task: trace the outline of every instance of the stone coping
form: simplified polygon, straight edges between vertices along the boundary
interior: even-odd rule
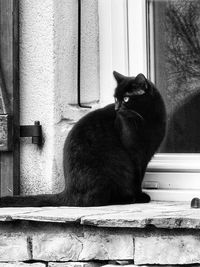
[[[98,227],[135,228],[143,228],[153,226],[157,228],[176,229],[181,229],[185,228],[194,229],[200,229],[200,210],[191,208],[189,202],[157,202],[153,201],[146,204],[117,205],[113,206],[91,207],[50,207],[32,208],[34,207],[26,208],[0,208],[0,221],[13,221],[20,220],[59,223],[74,223],[82,225],[90,225]]]

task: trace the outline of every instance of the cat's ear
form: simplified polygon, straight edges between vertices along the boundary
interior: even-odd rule
[[[135,81],[139,84],[140,84],[144,87],[145,87],[146,90],[148,87],[148,83],[146,77],[141,73],[137,75],[135,79]]]
[[[115,71],[113,71],[114,78],[115,78],[118,84],[122,82],[122,81],[127,77]]]

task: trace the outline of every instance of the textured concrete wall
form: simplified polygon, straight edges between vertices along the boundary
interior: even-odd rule
[[[54,131],[53,126],[53,113],[54,101],[53,97],[54,85],[54,60],[53,56],[54,44],[54,35],[53,28],[54,24],[53,11],[53,0],[22,0],[20,3],[20,108],[21,124],[32,124],[35,120],[39,120],[42,124],[44,131],[45,143],[43,149],[39,149],[34,145],[32,144],[30,139],[22,140],[21,151],[21,186],[22,192],[30,193],[34,187],[34,192],[40,192],[49,191],[51,188],[50,178],[52,174],[53,142],[53,135]]]
[[[77,119],[88,111],[76,107],[77,99],[77,18],[78,10],[77,1],[71,0],[20,0],[20,108],[21,124],[33,124],[34,120],[38,120],[42,123],[44,138],[44,145],[41,149],[32,144],[29,138],[21,140],[21,192],[25,194],[60,191],[63,187],[62,152],[64,141],[70,128]],[[97,0],[84,0],[82,3],[82,64],[81,81],[82,101],[96,103],[99,98],[99,92],[98,27],[98,19]]]
[[[54,110],[54,128],[55,132],[54,141],[56,152],[54,153],[53,164],[52,187],[54,191],[60,191],[63,186],[63,171],[62,161],[63,163],[62,152],[64,142],[68,132],[76,121],[88,111],[87,109],[80,109],[77,105],[77,55],[78,13],[78,8],[77,1],[72,0],[68,1],[64,0],[54,1],[55,24],[54,26],[55,36],[54,40],[55,70],[55,80],[54,99],[55,103]],[[84,0],[82,3],[81,30],[81,99],[82,103],[90,103],[88,104],[94,107],[99,98],[99,66],[98,33],[98,19],[97,0]],[[67,15],[66,10],[68,10]]]

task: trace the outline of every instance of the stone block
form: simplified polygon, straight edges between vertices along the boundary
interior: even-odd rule
[[[61,231],[54,233],[50,232],[46,233],[37,234],[33,237],[32,242],[32,251],[34,260],[54,261],[71,261],[106,260],[115,260],[133,259],[134,245],[132,235],[124,233],[122,234],[115,232],[110,232],[103,230],[94,229],[90,230],[79,231],[75,228],[70,231]]]
[[[129,265],[125,264],[108,264],[100,266],[103,267],[117,267],[121,266],[132,267],[138,267],[136,265],[132,264],[127,264]],[[140,266],[143,267],[148,267],[146,266]]]
[[[100,266],[103,267],[118,267],[122,266],[127,267],[181,267],[181,265],[154,265],[156,264],[152,265],[137,265],[131,264],[127,265],[127,264],[122,265],[120,264],[121,265],[117,264],[107,264],[105,265]],[[186,265],[189,267],[200,267],[200,265],[196,265],[197,264],[193,265],[188,265],[190,266]],[[182,267],[187,267],[184,265],[182,265]]]
[[[53,262],[49,262],[51,263],[48,263],[48,267],[100,267],[103,265],[100,263],[90,262],[86,263],[88,262],[69,262],[61,263],[55,262],[57,263]]]
[[[8,233],[4,234],[1,234],[0,237],[0,262],[18,261],[22,261],[29,260],[31,259],[30,250],[29,252],[27,237],[21,233],[20,233],[16,235]]]
[[[134,263],[139,265],[150,264],[154,264],[171,265],[169,264],[177,265],[196,264],[200,263],[200,235],[163,235],[159,236],[135,237],[135,248]]]
[[[30,263],[16,262],[12,262],[10,263],[0,263],[0,267],[44,267],[47,265],[43,263],[34,263],[28,264]]]

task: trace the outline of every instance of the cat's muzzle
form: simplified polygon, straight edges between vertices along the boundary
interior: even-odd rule
[[[120,108],[121,107],[121,103],[119,102],[115,102],[115,109],[117,112]]]

